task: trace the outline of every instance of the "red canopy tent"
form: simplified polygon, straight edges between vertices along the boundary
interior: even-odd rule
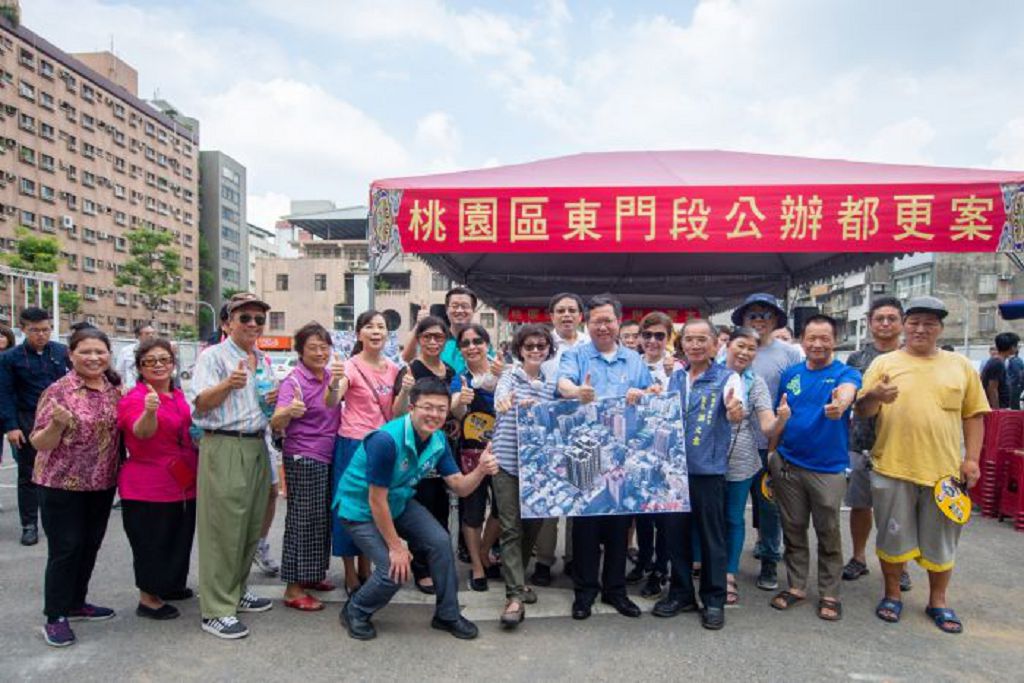
[[[1024,244],[1024,173],[1000,171],[866,163],[716,151],[653,151],[582,154],[496,168],[375,181],[371,186],[370,213],[371,243],[376,254],[395,248],[418,254],[436,269],[472,288],[499,308],[542,306],[553,292],[567,288],[585,295],[610,290],[627,304],[676,309],[720,310],[751,291],[785,292],[786,288],[857,269],[892,255],[911,252],[1006,252],[1016,259]]]

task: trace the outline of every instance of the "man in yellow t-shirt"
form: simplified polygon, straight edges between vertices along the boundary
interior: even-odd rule
[[[928,571],[930,595],[926,611],[940,629],[948,633],[960,633],[964,626],[946,602],[946,593],[953,567],[961,526],[944,516],[934,501],[933,488],[936,482],[948,476],[958,476],[972,487],[980,476],[979,461],[984,432],[983,415],[990,411],[980,380],[966,356],[939,350],[936,344],[948,312],[942,301],[933,297],[921,297],[910,300],[904,314],[905,347],[875,359],[865,374],[855,410],[860,417],[877,417],[871,481],[876,531],[876,547],[884,577],[885,596],[876,609],[876,615],[885,622],[898,622],[902,608],[899,579],[906,562],[914,558]]]

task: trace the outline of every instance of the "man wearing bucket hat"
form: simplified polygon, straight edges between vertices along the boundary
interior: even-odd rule
[[[938,481],[954,476],[969,488],[980,476],[978,463],[984,434],[983,415],[990,411],[979,377],[966,357],[939,349],[937,345],[948,312],[942,300],[927,296],[910,299],[904,313],[905,347],[880,357],[868,367],[855,409],[862,418],[876,416],[876,438],[872,453],[872,497],[877,534],[876,547],[884,578],[884,596],[876,609],[876,615],[885,622],[898,623],[902,610],[900,576],[907,561],[914,559],[929,572],[929,598],[925,613],[946,633],[961,633],[964,625],[945,599],[955,560],[955,553],[962,526],[938,508],[934,491]],[[966,454],[960,454],[962,441]]]
[[[770,392],[773,405],[777,402],[781,375],[788,368],[802,362],[801,349],[773,337],[772,332],[788,325],[788,316],[773,294],[766,293],[756,293],[750,295],[731,315],[733,325],[750,327],[759,333],[759,347],[752,364],[753,372],[765,381]],[[759,484],[753,487],[755,526],[759,529],[758,555],[761,561],[761,568],[756,586],[764,591],[778,589],[777,564],[781,559],[781,523],[777,504],[763,496]],[[767,456],[768,440],[755,422],[753,430],[762,461],[762,472],[755,477],[754,482],[760,482]]]

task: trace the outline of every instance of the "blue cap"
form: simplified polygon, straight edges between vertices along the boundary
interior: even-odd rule
[[[761,305],[774,309],[776,313],[776,327],[779,328],[785,327],[788,323],[788,316],[785,310],[783,309],[774,295],[767,293],[756,293],[748,296],[746,300],[738,307],[733,312],[731,318],[733,324],[737,326],[744,326],[744,316],[747,308],[755,304]]]

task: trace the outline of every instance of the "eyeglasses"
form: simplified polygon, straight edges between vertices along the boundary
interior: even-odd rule
[[[484,339],[479,337],[473,338],[465,338],[461,340],[459,344],[460,348],[467,348],[471,346],[482,346],[488,344]]]
[[[776,315],[773,311],[755,312],[751,311],[744,314],[744,319],[749,320],[757,320],[766,321],[775,319]]]
[[[580,313],[580,309],[573,307],[562,307],[556,308],[551,312],[556,315],[576,315]]]
[[[156,357],[148,357],[140,360],[140,366],[149,368],[150,367],[155,367],[159,365],[168,366],[173,365],[174,359],[170,356],[160,356]]]
[[[246,313],[243,313],[238,316],[238,321],[243,324],[248,324],[251,322],[255,321],[256,325],[261,326],[265,324],[266,320],[266,316],[262,315],[254,315]]]
[[[427,333],[420,336],[421,341],[434,342],[444,342],[446,338],[444,334],[438,333]]]
[[[412,407],[420,410],[428,414],[437,415],[444,415],[449,411],[447,406],[424,404],[412,404]]]
[[[453,304],[448,304],[447,309],[455,311],[472,311],[473,309],[472,305],[462,304]]]
[[[644,340],[647,341],[654,339],[660,342],[665,340],[667,338],[667,334],[664,332],[655,332],[645,331],[640,334]]]
[[[522,350],[530,352],[537,351],[547,351],[550,347],[548,343],[540,342],[542,343],[526,343],[522,345]]]
[[[607,327],[611,327],[615,326],[619,322],[615,319],[599,319],[595,320],[590,320],[589,323],[592,326],[596,328]]]
[[[52,327],[29,327],[25,329],[25,333],[29,335],[50,335],[52,331]]]

